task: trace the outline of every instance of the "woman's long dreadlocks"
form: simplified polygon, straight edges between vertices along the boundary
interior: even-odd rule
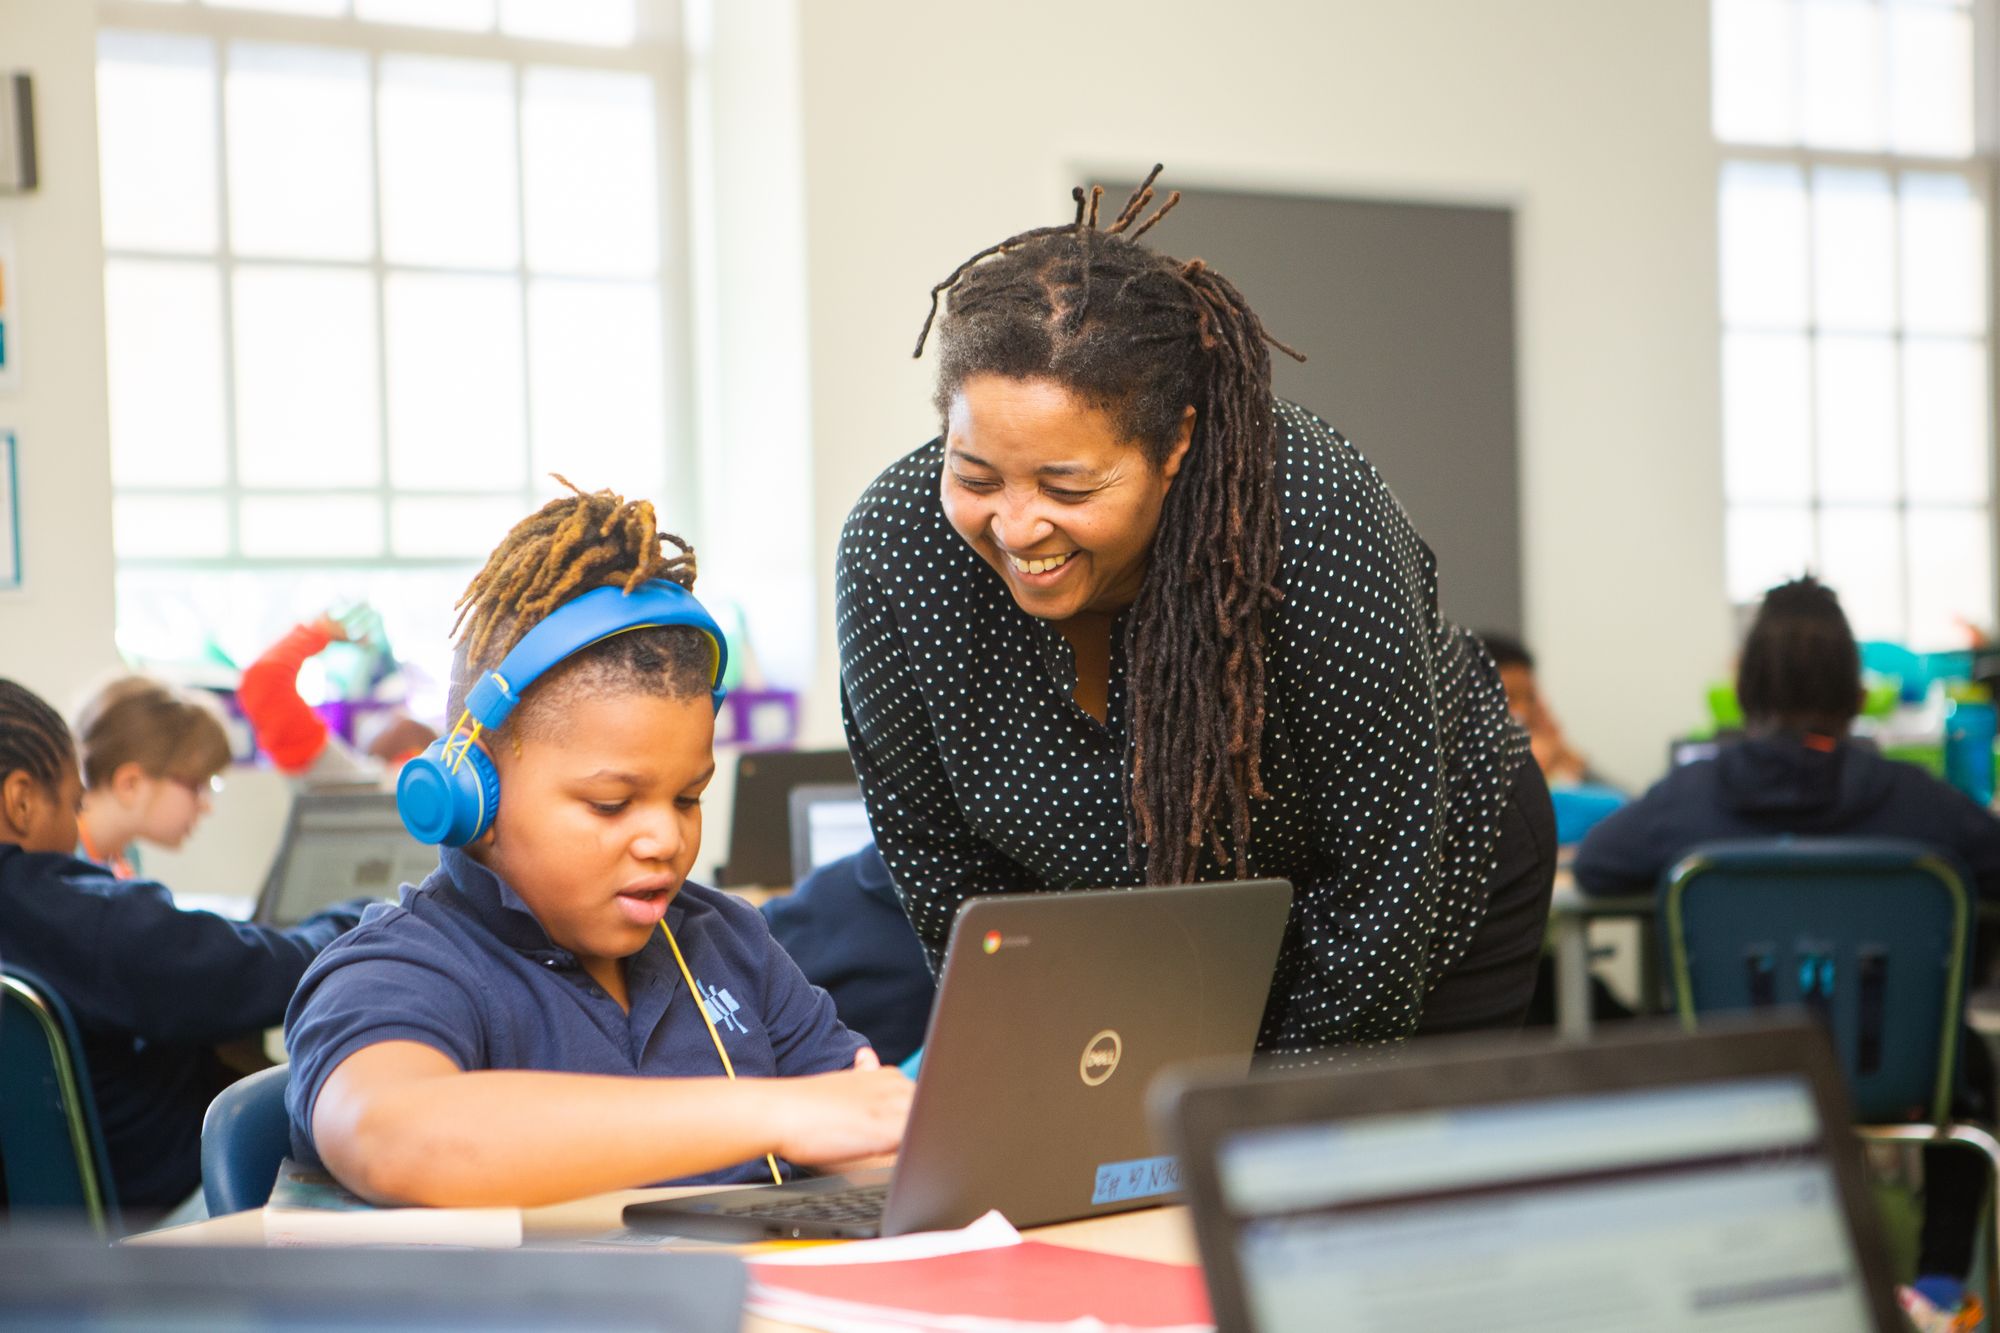
[[[585,492],[557,473],[552,476],[573,493],[550,501],[511,528],[460,597],[452,633],[465,629],[449,709],[455,716],[465,681],[498,662],[532,627],[561,605],[594,588],[613,585],[630,592],[651,579],[665,579],[692,591],[697,571],[696,553],[681,537],[658,530],[654,506],[646,500],[628,501],[609,489]],[[677,696],[707,692],[711,662],[705,639],[695,630],[653,628],[613,636],[572,655],[564,664],[565,677],[589,676],[606,685],[624,685]]]
[[[1266,797],[1259,775],[1265,692],[1263,613],[1278,601],[1279,517],[1274,479],[1275,429],[1268,343],[1302,361],[1301,355],[1269,335],[1235,287],[1199,259],[1182,262],[1135,244],[1181,200],[1176,190],[1145,220],[1160,167],[1156,165],[1108,227],[1097,227],[1102,187],[1073,191],[1073,222],[1025,231],[974,254],[932,290],[932,305],[915,350],[919,357],[945,296],[936,405],[942,417],[965,379],[978,374],[1051,379],[1112,418],[1162,463],[1189,404],[1197,413],[1188,453],[1162,510],[1145,577],[1124,629],[1131,756],[1127,781],[1131,856],[1153,884],[1193,879],[1205,844],[1219,863],[1247,876],[1251,801]]]

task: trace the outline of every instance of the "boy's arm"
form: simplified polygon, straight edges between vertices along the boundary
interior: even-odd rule
[[[386,1041],[350,1054],[328,1077],[310,1116],[320,1160],[350,1189],[376,1202],[448,1206],[501,1205],[534,1206],[718,1168],[773,1152],[796,1163],[823,1164],[887,1152],[899,1144],[913,1087],[897,1070],[864,1069],[793,1079],[641,1078],[504,1070],[464,1072],[445,1053],[417,1041]]]
[[[297,694],[296,679],[303,662],[326,648],[333,637],[328,621],[297,626],[242,672],[236,700],[255,732],[259,747],[288,775],[307,771],[328,742],[329,728]]]

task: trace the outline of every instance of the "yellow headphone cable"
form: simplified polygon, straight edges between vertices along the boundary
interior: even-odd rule
[[[733,1082],[736,1078],[732,1063],[711,1016],[672,933],[663,918],[659,926],[668,940],[682,975],[718,1053],[728,1079]],[[765,1157],[775,1184],[784,1183],[773,1154],[766,1152]]]

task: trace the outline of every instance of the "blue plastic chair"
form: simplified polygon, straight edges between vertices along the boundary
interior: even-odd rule
[[[1665,876],[1658,902],[1674,1001],[1684,1024],[1693,1029],[1703,1015],[1789,1005],[1818,1013],[1830,1033],[1852,1093],[1862,1138],[1909,1142],[1953,1142],[1984,1153],[2000,1191],[2000,1142],[1979,1126],[1954,1122],[1951,1113],[1964,1011],[1972,912],[1966,888],[1950,862],[1925,844],[1885,839],[1784,838],[1710,843],[1694,849]],[[1988,1308],[2000,1308],[2000,1254],[1989,1258]],[[1990,1227],[1999,1193],[1987,1209]]]
[[[0,1162],[4,1162],[7,1208],[16,1222],[31,1217],[52,1222],[81,1215],[100,1236],[120,1235],[123,1225],[78,1030],[62,998],[32,973],[11,966],[0,972]]]
[[[289,1124],[284,1102],[290,1067],[282,1065],[253,1073],[224,1089],[211,1103],[205,1115],[201,1135],[202,1192],[211,1217],[263,1206],[270,1196],[282,1161],[290,1153]]]

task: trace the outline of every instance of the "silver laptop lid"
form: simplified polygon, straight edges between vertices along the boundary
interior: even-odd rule
[[[437,850],[417,842],[402,824],[391,792],[302,792],[295,797],[283,839],[252,916],[258,923],[289,926],[335,903],[364,896],[396,901],[402,884],[419,884],[437,865]]]
[[[813,870],[862,849],[873,841],[873,834],[858,783],[810,784],[792,788],[789,797],[793,885],[802,882]]]

